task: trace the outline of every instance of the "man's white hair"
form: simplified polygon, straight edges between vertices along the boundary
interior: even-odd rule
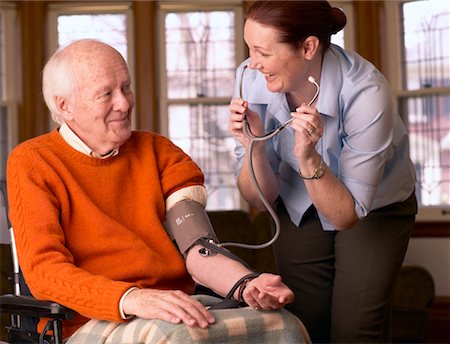
[[[107,45],[100,41],[92,39],[82,39],[74,41],[67,45],[58,49],[47,62],[43,70],[42,81],[42,90],[44,99],[47,106],[51,113],[52,118],[57,124],[62,124],[64,120],[58,109],[56,102],[56,97],[59,96],[68,98],[72,97],[75,89],[75,75],[76,71],[73,68],[73,62],[69,54],[65,54],[66,49],[80,42],[94,42]]]

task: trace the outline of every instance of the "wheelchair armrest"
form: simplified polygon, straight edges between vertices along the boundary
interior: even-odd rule
[[[1,311],[6,313],[34,317],[42,317],[65,320],[72,320],[75,316],[76,312],[55,302],[49,301],[41,301],[29,296],[18,296],[11,294],[0,295],[0,307]]]

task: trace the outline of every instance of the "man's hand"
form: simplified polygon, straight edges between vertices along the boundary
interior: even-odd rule
[[[250,281],[246,288],[244,289],[243,296],[244,301],[251,307],[256,309],[271,310],[282,308],[287,304],[292,303],[294,299],[294,294],[290,288],[283,283],[281,277],[277,275],[265,273]]]
[[[128,315],[134,315],[141,318],[150,319],[160,319],[174,324],[183,323],[189,326],[196,327],[205,328],[216,321],[211,313],[199,302],[180,290],[136,289],[129,293],[125,298],[123,302],[123,311]]]

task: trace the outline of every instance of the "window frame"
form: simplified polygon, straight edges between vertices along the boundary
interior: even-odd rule
[[[157,34],[158,58],[159,73],[157,77],[159,86],[159,99],[158,103],[159,109],[159,130],[162,135],[169,137],[169,125],[168,110],[171,105],[183,104],[184,105],[228,105],[230,101],[231,97],[205,97],[190,98],[169,99],[167,95],[166,55],[165,48],[165,17],[167,13],[180,12],[196,12],[219,11],[233,11],[235,15],[235,47],[236,51],[235,58],[235,68],[246,58],[245,44],[243,37],[243,30],[244,16],[242,2],[234,0],[235,1],[225,1],[219,4],[214,2],[194,1],[179,1],[175,2],[165,1],[158,2],[157,13],[157,24],[158,30]],[[236,210],[248,211],[249,207],[239,192],[239,201]]]
[[[398,0],[394,1],[384,1],[386,24],[386,32],[391,33],[385,35],[386,39],[386,45],[384,50],[386,65],[386,70],[385,74],[392,88],[395,108],[399,109],[400,99],[409,97],[433,95],[439,96],[446,95],[450,95],[450,87],[445,87],[423,88],[415,90],[407,90],[403,88],[402,78],[403,76],[402,64],[403,46],[403,34],[402,25],[403,21],[402,10],[402,4],[412,1],[410,0]],[[418,212],[416,219],[417,222],[450,222],[450,205],[443,205],[441,206],[420,206]],[[401,117],[404,122],[408,127],[408,118]]]
[[[159,129],[162,134],[168,136],[168,109],[169,105],[175,104],[215,104],[220,105],[225,104],[229,104],[230,97],[211,97],[172,99],[168,99],[167,94],[167,81],[166,74],[162,72],[166,70],[165,37],[165,15],[169,12],[222,11],[234,11],[236,27],[235,33],[236,51],[236,68],[245,58],[245,53],[243,35],[243,10],[240,2],[234,1],[225,2],[221,4],[198,2],[178,2],[176,3],[163,1],[158,4],[158,63],[160,72],[158,78],[160,86],[160,90],[159,94],[160,98],[159,102],[160,116]]]

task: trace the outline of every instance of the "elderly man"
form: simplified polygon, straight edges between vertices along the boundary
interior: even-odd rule
[[[293,301],[294,295],[277,274],[254,274],[244,264],[223,254],[211,253],[196,241],[183,250],[185,260],[163,226],[167,212],[188,199],[204,206],[206,201],[202,172],[192,160],[166,138],[155,133],[131,131],[131,116],[134,100],[128,68],[121,55],[109,45],[93,40],[79,40],[56,52],[46,65],[43,74],[43,94],[53,118],[60,126],[51,132],[25,142],[16,147],[9,157],[7,175],[11,219],[15,230],[19,260],[30,290],[36,298],[56,301],[75,310],[80,316],[64,325],[64,336],[74,342],[111,340],[112,336],[122,331],[116,342],[136,342],[138,336],[143,343],[156,340],[147,327],[165,324],[166,338],[175,340],[172,334],[184,330],[192,339],[215,335],[211,331],[232,323],[239,311],[255,318],[263,317],[268,331],[277,326],[295,340],[306,336],[299,321],[284,310],[272,312]],[[251,307],[230,311],[209,311],[194,293],[195,281],[224,296],[232,290],[230,297],[245,303]],[[247,335],[260,343],[265,331]],[[233,330],[225,335],[232,341]],[[136,330],[149,335],[135,334]]]

